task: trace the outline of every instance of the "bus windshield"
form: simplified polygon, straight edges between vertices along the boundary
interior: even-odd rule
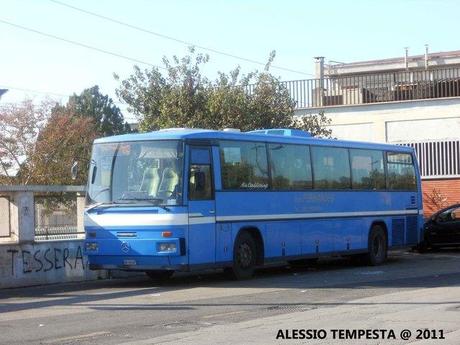
[[[89,174],[87,198],[87,205],[98,203],[138,204],[150,203],[160,205],[180,205],[182,201],[183,142],[170,140],[172,141],[147,141],[95,144],[93,148]]]

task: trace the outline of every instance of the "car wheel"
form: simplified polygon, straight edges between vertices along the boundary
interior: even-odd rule
[[[232,272],[234,278],[238,280],[242,280],[251,278],[254,274],[256,262],[257,255],[256,246],[255,242],[253,238],[248,232],[243,232],[238,235],[234,247],[233,259]]]

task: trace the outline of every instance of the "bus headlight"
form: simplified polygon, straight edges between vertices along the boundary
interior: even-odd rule
[[[166,252],[171,253],[176,252],[177,248],[175,243],[171,243],[163,242],[157,244],[157,251],[160,252]]]
[[[96,242],[86,242],[85,247],[87,252],[88,251],[97,251],[98,249],[98,243]]]

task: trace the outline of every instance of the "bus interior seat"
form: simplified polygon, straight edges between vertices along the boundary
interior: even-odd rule
[[[179,177],[177,173],[172,168],[168,167],[163,170],[162,178],[159,187],[158,191],[158,195],[161,197],[170,198],[173,193],[179,181]]]
[[[150,195],[156,196],[159,187],[160,181],[160,177],[158,172],[158,168],[152,167],[151,168],[147,168],[144,172],[142,181],[140,189],[140,191],[145,191]]]

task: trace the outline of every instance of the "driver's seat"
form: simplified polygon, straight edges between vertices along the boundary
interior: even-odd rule
[[[158,168],[147,168],[144,172],[142,181],[140,189],[140,191],[144,191],[148,193],[148,194],[155,197],[160,183],[160,177],[158,172]]]
[[[176,186],[179,182],[179,177],[175,170],[169,167],[163,170],[162,178],[158,189],[158,196],[162,197],[163,198],[167,198],[171,197],[176,187]]]

